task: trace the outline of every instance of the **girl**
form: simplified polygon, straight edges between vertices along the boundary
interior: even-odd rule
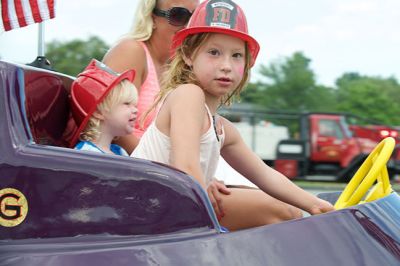
[[[71,90],[71,107],[74,118],[78,127],[71,142],[72,147],[79,138],[80,142],[76,144],[75,149],[129,156],[127,152],[120,146],[111,143],[116,137],[128,135],[132,133],[134,124],[136,117],[136,104],[137,96],[136,89],[133,83],[135,71],[131,70],[125,72],[119,75],[100,62],[93,59],[86,69],[78,75],[77,79],[73,82]]]
[[[200,1],[198,0],[140,0],[138,4],[134,23],[131,31],[122,38],[108,51],[103,60],[110,67],[116,71],[121,72],[134,68],[137,74],[135,80],[136,87],[139,88],[138,109],[138,118],[135,124],[134,134],[126,136],[120,137],[116,142],[124,147],[130,154],[136,146],[141,136],[154,119],[155,114],[154,110],[148,115],[143,123],[140,123],[140,117],[153,105],[155,98],[159,92],[160,88],[159,81],[160,81],[162,72],[166,69],[166,65],[170,55],[169,49],[171,46],[173,37],[176,32],[182,29],[188,22],[194,10]],[[260,217],[258,218],[263,224],[277,222],[295,218],[301,216],[302,212],[260,191],[248,192],[253,197],[251,202],[257,202],[257,210],[268,209],[268,214],[258,211]],[[218,166],[216,174],[219,179],[231,181],[232,174],[238,180],[243,180],[243,177],[237,177],[239,174],[226,164],[226,162],[219,157]],[[229,194],[229,190],[220,183],[216,183],[220,192]],[[239,193],[234,193],[230,198],[234,198]],[[247,195],[247,192],[239,191]],[[240,194],[238,198],[243,198]]]
[[[277,217],[259,199],[262,191],[312,214],[318,214],[333,210],[332,205],[299,188],[278,172],[264,164],[244,143],[235,127],[227,120],[215,115],[220,104],[228,104],[238,95],[248,80],[250,67],[254,64],[260,47],[256,40],[248,35],[246,18],[241,8],[229,0],[211,0],[202,3],[195,11],[187,27],[176,34],[173,40],[173,48],[176,52],[163,81],[159,96],[154,106],[161,105],[155,120],[148,128],[131,156],[143,158],[169,164],[193,176],[207,192],[216,214],[221,224],[231,230],[239,229],[271,223],[268,216]],[[220,152],[228,163],[262,190],[240,189],[227,189],[213,178]],[[288,212],[296,212],[296,208],[288,208]],[[291,217],[301,217],[298,212]]]

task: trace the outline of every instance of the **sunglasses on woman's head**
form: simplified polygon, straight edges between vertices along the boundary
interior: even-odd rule
[[[181,7],[173,7],[170,9],[165,11],[154,7],[153,14],[160,17],[166,17],[170,25],[177,26],[183,26],[187,24],[192,14],[188,9]]]

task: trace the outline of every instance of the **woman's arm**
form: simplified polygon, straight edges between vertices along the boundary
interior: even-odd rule
[[[147,75],[147,64],[145,52],[143,48],[139,42],[129,37],[125,37],[115,44],[106,54],[103,59],[103,63],[104,63],[112,69],[117,72],[123,72],[127,70],[134,69],[136,72],[134,83],[136,87],[139,91]]]
[[[300,188],[283,175],[265,164],[251,149],[246,146],[239,133],[232,123],[222,117],[226,138],[221,153],[225,160],[236,170],[255,184],[263,191],[280,200],[304,210],[312,214],[315,214],[333,210],[333,206],[329,203],[320,199],[308,192]]]

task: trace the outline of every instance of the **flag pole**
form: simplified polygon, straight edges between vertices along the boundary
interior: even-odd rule
[[[45,56],[44,36],[44,22],[42,22],[38,24],[39,29],[38,30],[38,56],[43,57]]]
[[[49,70],[54,70],[51,66],[50,62],[45,56],[45,52],[44,33],[44,21],[43,21],[39,23],[38,24],[38,55],[36,59],[31,63],[27,64],[29,65],[40,68],[48,69]]]

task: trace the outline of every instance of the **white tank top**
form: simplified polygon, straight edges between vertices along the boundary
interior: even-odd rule
[[[140,158],[159,162],[170,165],[170,158],[171,142],[169,137],[164,134],[155,125],[156,118],[147,129],[140,140],[139,144],[132,153],[131,157]],[[201,169],[206,179],[205,182],[207,186],[214,176],[217,167],[221,149],[224,138],[224,132],[222,129],[222,135],[218,136],[219,140],[218,142],[216,134],[214,129],[213,118],[207,106],[205,105],[210,122],[210,126],[206,133],[201,136],[200,143],[200,163]]]

